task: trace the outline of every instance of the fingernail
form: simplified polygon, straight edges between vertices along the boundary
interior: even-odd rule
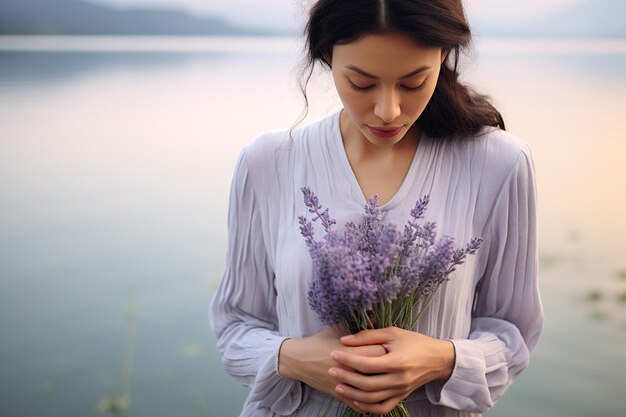
[[[336,386],[335,389],[338,393],[342,394],[346,391],[340,386]]]
[[[341,337],[341,340],[348,340],[354,338],[354,335],[348,335]]]
[[[359,402],[355,400],[356,401],[353,401],[356,406],[359,407],[360,407],[360,403]]]
[[[337,359],[338,358],[338,354],[334,351],[330,353],[330,357],[333,359]]]
[[[338,373],[337,372],[334,368],[330,368],[328,372],[332,377],[337,377]]]

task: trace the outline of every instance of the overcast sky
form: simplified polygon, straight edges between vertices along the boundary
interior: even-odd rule
[[[224,17],[235,23],[260,27],[299,29],[305,14],[306,5],[313,2],[309,0],[89,0],[91,1],[120,6],[165,6],[185,9],[189,11],[207,14],[216,14]],[[521,23],[528,20],[583,1],[585,0],[464,0],[470,21],[483,20],[497,20],[504,23],[511,24]]]

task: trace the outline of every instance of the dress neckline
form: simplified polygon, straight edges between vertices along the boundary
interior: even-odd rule
[[[418,169],[423,163],[418,163],[424,153],[424,149],[427,137],[423,132],[412,160],[408,171],[400,187],[394,195],[383,205],[379,207],[383,211],[388,211],[392,209],[402,202],[406,195],[417,179]],[[335,142],[341,162],[345,170],[355,194],[359,199],[358,203],[362,206],[367,205],[367,199],[362,190],[351,166],[343,143],[340,126],[340,117],[341,111],[337,111],[333,118],[333,141]]]

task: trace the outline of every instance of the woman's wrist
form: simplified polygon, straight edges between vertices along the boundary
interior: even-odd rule
[[[297,347],[298,341],[297,339],[287,338],[281,344],[278,355],[278,372],[280,376],[287,379],[298,380],[296,376],[295,366],[296,362],[293,358],[297,358]]]
[[[442,362],[441,363],[441,367],[438,374],[437,380],[448,380],[451,376],[453,372],[455,366],[456,360],[456,353],[455,348],[453,342],[447,339],[440,339],[441,348],[440,349]]]

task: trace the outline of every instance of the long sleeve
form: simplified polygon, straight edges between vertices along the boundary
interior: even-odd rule
[[[456,352],[456,363],[451,377],[446,381],[434,381],[426,385],[427,395],[431,403],[469,412],[481,413],[492,407],[497,399],[501,397],[507,388],[528,365],[530,352],[537,343],[543,324],[543,312],[539,295],[537,278],[536,195],[533,165],[529,149],[525,146],[497,198],[485,229],[485,245],[480,250],[485,252],[484,272],[477,286],[472,312],[470,333],[467,339],[452,339]]]
[[[278,321],[275,310],[276,298],[273,282],[274,273],[267,252],[262,229],[262,213],[254,185],[254,175],[250,172],[244,149],[239,156],[231,186],[228,216],[228,245],[225,268],[209,312],[211,326],[217,338],[217,348],[220,353],[225,370],[240,383],[251,388],[248,400],[249,406],[241,415],[252,415],[256,409],[268,409],[279,415],[289,415],[297,409],[302,400],[303,391],[301,383],[283,378],[277,372],[279,348],[285,338],[278,333]]]

